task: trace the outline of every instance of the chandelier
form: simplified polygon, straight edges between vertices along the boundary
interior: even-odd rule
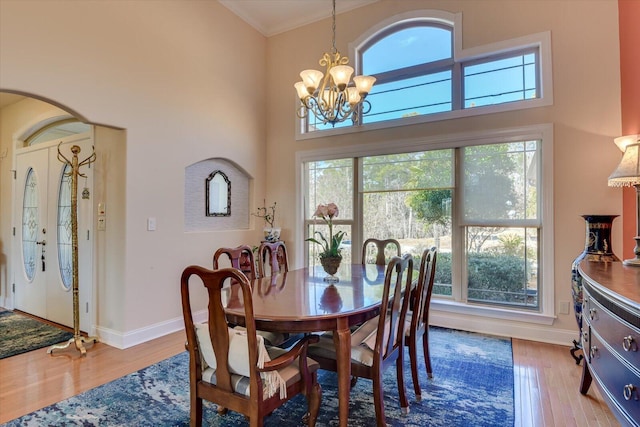
[[[347,65],[349,61],[348,57],[341,55],[336,48],[335,0],[333,0],[332,20],[333,42],[331,53],[325,53],[318,63],[327,69],[325,73],[315,70],[305,70],[300,73],[302,80],[294,85],[301,103],[297,111],[298,117],[302,119],[307,117],[310,110],[319,121],[325,124],[329,123],[333,126],[350,118],[354,124],[358,122],[358,107],[363,105],[363,114],[368,113],[371,107],[369,102],[365,100],[377,78],[370,76],[353,76],[353,84],[350,82],[354,69]]]

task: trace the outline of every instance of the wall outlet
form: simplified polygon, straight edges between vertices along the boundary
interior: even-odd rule
[[[568,301],[561,301],[560,304],[558,313],[561,314],[568,315],[569,313],[570,306]]]
[[[147,220],[147,230],[150,231],[155,231],[156,229],[156,218],[154,217],[149,217]]]

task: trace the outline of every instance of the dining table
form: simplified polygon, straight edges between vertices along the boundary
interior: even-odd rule
[[[252,280],[252,299],[256,330],[293,334],[332,331],[337,358],[337,367],[339,407],[339,425],[344,427],[348,425],[351,372],[351,328],[368,320],[379,314],[385,277],[386,266],[371,264],[354,264],[342,263],[335,276],[340,280],[334,284],[326,281],[327,275],[321,266],[311,266]],[[237,284],[231,284],[227,289],[228,293],[225,310],[228,322],[239,325],[244,325],[244,312],[241,291]]]

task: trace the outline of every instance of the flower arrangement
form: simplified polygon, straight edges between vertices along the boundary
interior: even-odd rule
[[[272,206],[267,207],[265,202],[267,201],[263,200],[263,207],[257,208],[257,212],[251,214],[257,217],[262,218],[268,226],[272,228],[274,227],[276,208],[276,202],[274,202]]]
[[[340,245],[346,233],[343,231],[339,231],[334,234],[333,231],[333,219],[337,217],[339,213],[339,209],[335,203],[330,203],[326,205],[318,205],[313,216],[317,218],[321,218],[329,227],[329,234],[328,239],[319,231],[315,231],[314,235],[318,235],[320,239],[312,238],[305,239],[321,246],[322,250],[319,255],[321,259],[332,257],[341,257],[341,250]]]

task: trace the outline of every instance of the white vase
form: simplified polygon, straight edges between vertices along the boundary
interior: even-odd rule
[[[264,233],[264,237],[265,241],[270,242],[275,242],[279,240],[280,238],[281,228],[277,227],[266,227],[263,229]]]

